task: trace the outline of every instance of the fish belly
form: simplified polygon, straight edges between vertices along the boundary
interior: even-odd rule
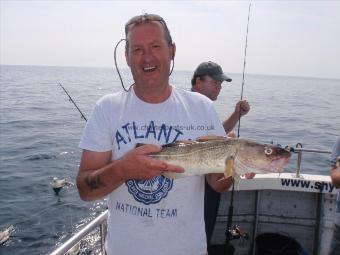
[[[175,179],[180,178],[197,175],[203,175],[211,173],[224,173],[225,169],[225,160],[223,159],[221,160],[216,160],[212,162],[211,160],[207,160],[204,162],[191,162],[193,163],[184,162],[168,161],[168,163],[176,165],[183,167],[185,171],[183,173],[179,173],[169,172],[162,174],[165,176],[169,178]]]

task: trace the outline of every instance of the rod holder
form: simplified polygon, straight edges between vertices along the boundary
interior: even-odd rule
[[[296,178],[300,178],[301,163],[302,157],[302,150],[299,150],[298,153],[297,165],[296,174]],[[303,147],[302,143],[297,143],[295,147],[295,148],[300,149],[304,148]]]

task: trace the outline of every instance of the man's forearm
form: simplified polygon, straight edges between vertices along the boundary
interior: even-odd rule
[[[229,118],[224,121],[223,124],[224,129],[227,134],[231,131],[232,131],[239,119],[239,117],[235,112],[229,116]]]
[[[121,185],[124,181],[123,177],[119,174],[119,170],[116,161],[100,169],[96,170],[79,171],[77,178],[77,185],[80,197],[85,201],[89,201],[102,198],[110,193]]]

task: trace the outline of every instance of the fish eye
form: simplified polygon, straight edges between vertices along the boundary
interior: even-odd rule
[[[271,155],[273,151],[271,148],[267,147],[265,147],[264,152],[266,155]]]

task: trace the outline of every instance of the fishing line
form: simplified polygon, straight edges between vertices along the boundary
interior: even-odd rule
[[[130,85],[130,86],[127,90],[125,87],[120,73],[118,67],[116,58],[116,54],[117,48],[122,41],[126,41],[126,39],[121,39],[116,45],[114,51],[114,57],[115,67],[119,77],[121,84],[121,85],[125,92],[128,92],[134,84],[134,83]]]
[[[248,16],[247,25],[246,34],[245,49],[244,58],[243,69],[242,80],[241,95],[240,100],[244,99],[243,98],[244,83],[245,71],[246,64],[247,48],[248,35],[249,27],[250,14],[251,6],[251,2],[249,3]],[[241,115],[242,108],[241,110],[241,105],[240,104],[240,109],[238,125],[238,133],[237,138],[239,138],[240,134]]]
[[[231,242],[229,241],[233,239],[231,225],[232,225],[233,211],[234,207],[233,206],[234,199],[235,183],[234,178],[232,178],[232,188],[230,201],[228,213],[227,226],[225,233],[226,240],[225,245],[225,250],[226,254],[233,254],[235,250],[233,246],[228,244]],[[243,71],[242,78],[241,97],[241,101],[243,98],[244,82],[245,70],[246,62],[247,46],[247,42],[249,27],[250,14],[251,6],[251,1],[249,4],[248,14],[247,27],[246,34],[245,51],[244,56]],[[237,138],[241,137],[240,136],[240,132],[241,114],[241,106],[240,104],[240,109],[238,125],[238,133]]]
[[[121,84],[121,85],[125,92],[126,92],[130,91],[131,87],[136,83],[131,84],[128,89],[125,88],[122,77],[121,76],[117,63],[117,60],[116,55],[117,49],[119,45],[122,41],[126,41],[126,39],[122,39],[120,40],[119,40],[115,47],[114,52],[114,57],[115,67],[119,77]],[[170,77],[172,73],[175,65],[174,57],[172,57],[172,65],[169,75]]]

